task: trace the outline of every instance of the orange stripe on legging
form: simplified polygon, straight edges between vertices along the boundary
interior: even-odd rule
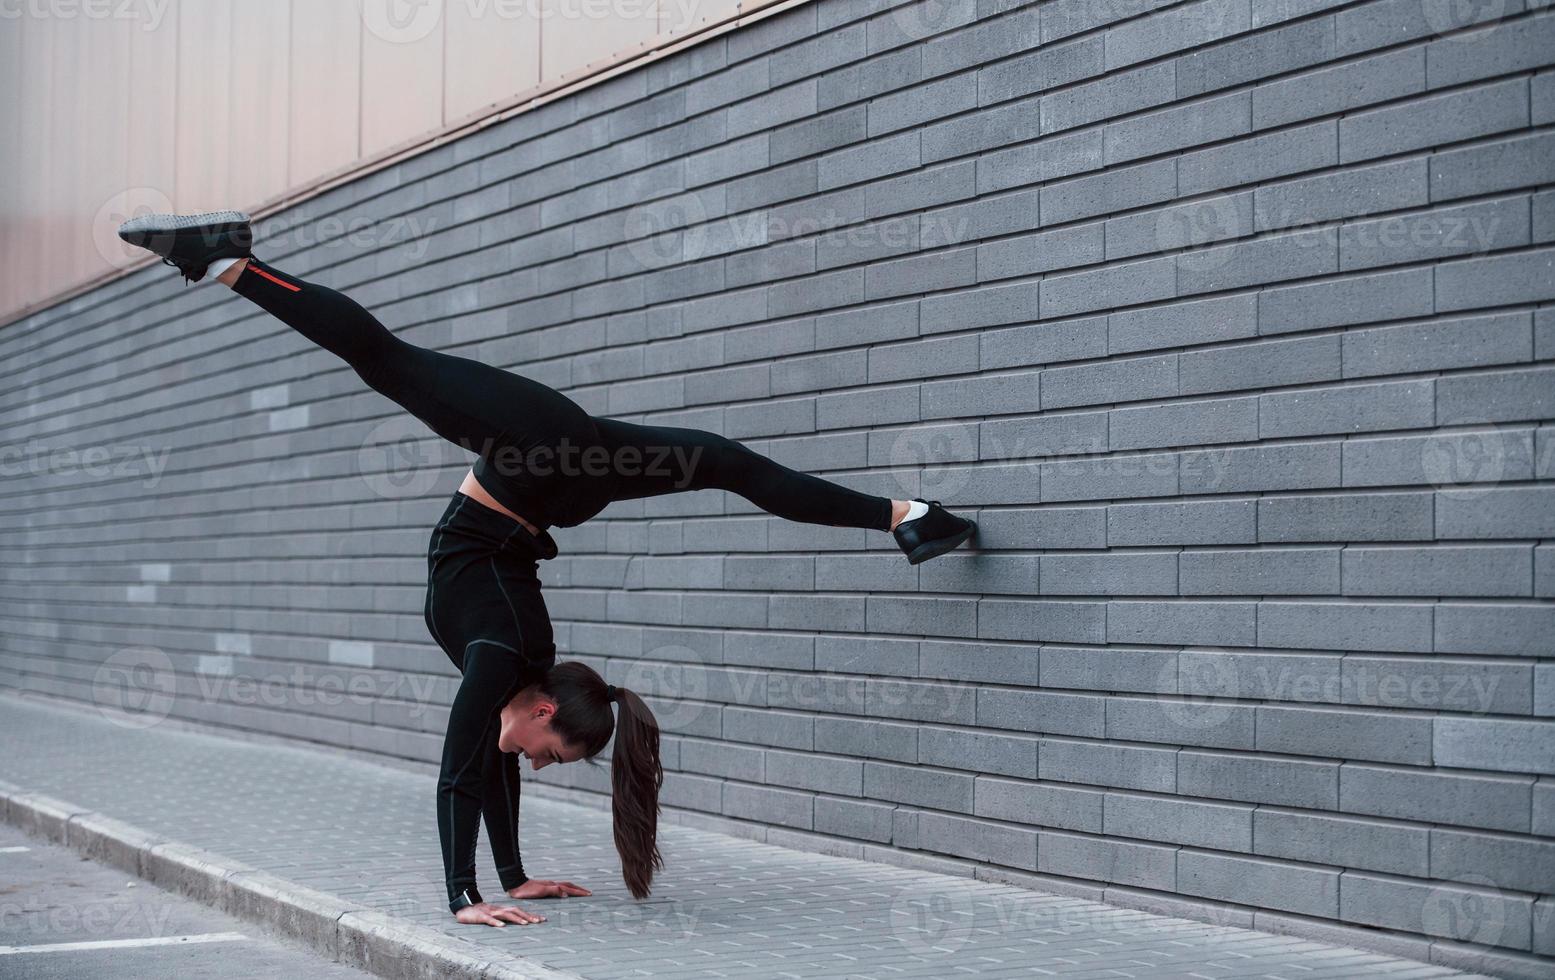
[[[250,263],[245,267],[250,269],[264,278],[291,291],[300,291],[300,287],[286,282],[279,278]]]

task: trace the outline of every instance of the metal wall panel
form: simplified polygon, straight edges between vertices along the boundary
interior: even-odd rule
[[[0,197],[0,251],[7,269],[0,291],[0,322],[81,288],[105,273],[141,260],[113,234],[119,222],[137,212],[253,208],[456,123],[543,85],[572,81],[648,50],[658,35],[692,32],[742,9],[737,0],[622,0],[607,7],[587,0],[434,0],[411,4],[388,0],[161,0],[151,4],[26,7],[0,21],[7,104],[0,155],[8,185]],[[770,0],[746,0],[745,9],[770,6]]]

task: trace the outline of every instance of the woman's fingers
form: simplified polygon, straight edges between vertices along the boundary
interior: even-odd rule
[[[543,916],[534,914],[517,907],[501,907],[497,913],[510,921],[525,925],[545,921]]]
[[[572,895],[587,896],[592,894],[589,890],[570,882],[564,881],[555,882],[562,890],[564,895],[568,894]]]

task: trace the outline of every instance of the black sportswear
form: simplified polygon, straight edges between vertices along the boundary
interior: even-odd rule
[[[558,547],[546,527],[578,525],[614,501],[706,488],[728,489],[778,516],[801,522],[888,530],[891,499],[862,493],[776,463],[730,438],[700,429],[642,425],[590,415],[569,398],[540,382],[466,358],[412,345],[391,333],[365,309],[339,292],[289,275],[252,258],[233,288],[349,364],[366,383],[416,416],[438,435],[480,455],[473,466],[480,483],[493,497],[540,528],[540,534],[461,493],[455,493],[429,538],[425,618],[429,631],[463,675],[451,707],[437,790],[438,818],[450,908],[466,890],[475,895],[475,836],[482,813],[504,891],[526,881],[518,847],[519,783],[517,756],[496,749],[500,710],[518,690],[538,680],[555,661],[556,650],[537,572],[538,562],[556,557]]]

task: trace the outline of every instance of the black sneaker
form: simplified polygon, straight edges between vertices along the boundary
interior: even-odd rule
[[[236,211],[222,211],[194,215],[152,214],[137,217],[123,223],[118,230],[119,237],[129,244],[144,248],[162,257],[164,264],[174,266],[191,282],[199,282],[204,276],[211,261],[222,258],[250,257],[253,237],[249,215]]]
[[[928,512],[917,518],[900,522],[892,532],[895,539],[911,564],[917,564],[956,548],[974,534],[977,526],[974,521],[955,516],[944,509],[938,501],[929,501],[916,498],[929,506]]]

